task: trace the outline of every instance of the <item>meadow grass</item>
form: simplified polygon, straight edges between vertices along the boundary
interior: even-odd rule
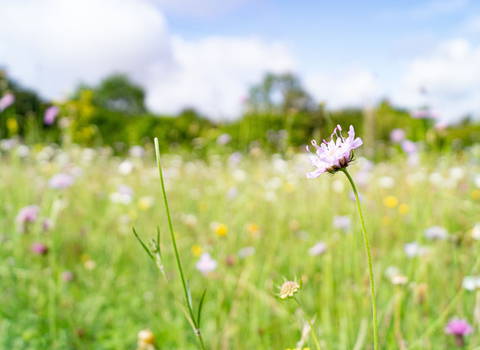
[[[360,222],[347,178],[342,174],[306,180],[305,172],[312,170],[304,155],[269,156],[255,151],[236,164],[225,154],[211,154],[206,161],[172,154],[163,156],[162,162],[173,227],[185,274],[196,302],[208,286],[202,317],[202,331],[206,349],[294,349],[301,338],[306,321],[297,304],[275,299],[284,277],[302,279],[303,286],[296,296],[310,316],[322,349],[356,350],[373,348],[369,277]],[[107,152],[74,148],[67,149],[31,149],[29,157],[21,158],[13,151],[2,154],[0,166],[0,349],[136,349],[138,331],[149,328],[155,335],[157,349],[199,349],[196,338],[160,273],[132,234],[132,226],[144,242],[156,237],[158,224],[161,234],[161,246],[166,273],[178,295],[184,297],[170,240],[156,164],[151,150],[141,159],[130,159],[135,166],[131,173],[122,176],[118,171],[122,159],[109,156]],[[438,350],[455,348],[454,338],[444,333],[445,325],[453,315],[466,319],[477,328],[466,340],[468,350],[480,344],[480,335],[474,310],[478,306],[476,293],[461,289],[464,276],[479,274],[480,243],[471,237],[470,231],[479,220],[480,193],[473,182],[480,170],[474,155],[468,152],[455,156],[425,157],[421,166],[412,169],[401,156],[373,166],[365,181],[357,181],[357,187],[364,200],[362,204],[371,248],[377,295],[379,349],[417,348]],[[19,233],[15,218],[21,207],[33,204],[40,206],[39,220],[28,225],[25,233]],[[71,187],[61,190],[49,189],[48,180],[59,171],[78,175]],[[219,267],[203,276],[195,267],[201,252],[209,252]],[[111,196],[122,183],[135,190],[130,204],[112,203]],[[431,241],[423,236],[424,229],[435,225],[445,227],[449,233],[448,239]],[[408,279],[407,285],[394,285],[386,275],[387,268],[396,266]],[[415,241],[427,248],[426,255],[408,258],[403,244]],[[349,216],[352,226],[345,231],[332,226],[336,215]],[[307,252],[320,240],[327,244],[327,251],[315,257]],[[29,248],[35,242],[44,243],[50,251],[45,255],[33,254]],[[55,219],[55,226],[47,233],[42,230],[42,220],[47,217]],[[362,158],[348,169],[355,179],[365,162]],[[212,226],[214,222],[226,224],[227,234],[220,237]],[[254,246],[254,255],[242,257],[238,250]],[[145,196],[156,198],[152,207],[138,202]],[[315,348],[313,338],[309,334],[303,347]],[[463,176],[452,176],[454,166],[460,167]],[[65,281],[64,271],[72,271],[73,281]]]

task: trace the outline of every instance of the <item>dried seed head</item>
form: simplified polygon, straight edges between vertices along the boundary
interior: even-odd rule
[[[298,292],[300,288],[300,286],[297,282],[291,281],[287,281],[282,284],[282,285],[280,289],[280,296],[279,294],[280,299],[286,299],[294,296],[294,294]]]
[[[153,333],[149,330],[148,329],[146,330],[141,330],[138,334],[138,344],[140,349],[149,348],[153,345],[155,344],[155,337]]]

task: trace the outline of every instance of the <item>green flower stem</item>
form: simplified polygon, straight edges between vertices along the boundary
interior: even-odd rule
[[[321,350],[318,340],[316,336],[315,331],[311,322],[306,312],[301,304],[295,296],[293,296],[293,297],[303,312],[307,321],[308,322],[311,329],[312,335],[313,335],[317,350]]]
[[[366,231],[364,219],[357,190],[353,180],[346,168],[340,169],[345,173],[352,187],[356,200],[358,210],[362,225],[364,241],[368,260],[369,271],[372,302],[373,316],[374,338],[374,349],[378,350],[378,342],[377,319],[377,310],[376,305],[375,290],[373,270],[371,255],[368,238]]]
[[[194,326],[194,331],[200,343],[201,348],[205,349],[202,338],[201,333],[194,316],[192,308],[189,301],[189,295],[183,272],[174,234],[168,203],[165,189],[162,170],[160,156],[160,152],[159,147],[158,138],[154,138],[156,157],[163,196],[167,218],[169,228],[176,259],[183,286],[187,308]],[[160,244],[160,242],[157,243]]]

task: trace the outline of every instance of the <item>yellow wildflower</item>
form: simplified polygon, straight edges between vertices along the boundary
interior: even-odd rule
[[[6,122],[6,123],[8,129],[11,134],[16,134],[18,131],[18,124],[15,118],[8,118]]]
[[[191,248],[191,252],[194,257],[200,257],[203,251],[202,247],[200,245],[196,244]]]
[[[398,204],[398,199],[394,196],[388,196],[383,199],[383,204],[388,208],[395,208]]]
[[[285,192],[289,193],[293,193],[294,192],[296,187],[294,186],[296,185],[290,182],[287,182],[284,187]]]
[[[384,226],[388,226],[392,223],[392,219],[390,217],[386,216],[385,216],[383,217],[382,218],[382,225]]]
[[[214,229],[215,233],[220,237],[222,237],[226,236],[228,232],[228,228],[227,225],[223,224],[217,224],[215,228]]]
[[[144,210],[144,211],[149,209],[153,206],[154,202],[154,198],[150,196],[146,196],[141,198],[140,197],[138,204],[140,210]]]
[[[471,195],[472,199],[476,200],[480,200],[480,190],[476,190],[478,189],[474,190],[471,193]]]
[[[409,211],[409,206],[407,204],[403,203],[399,206],[398,210],[401,215],[404,215],[408,213]]]
[[[257,225],[252,223],[247,225],[247,232],[252,235],[256,236],[260,234],[260,230],[258,226]]]

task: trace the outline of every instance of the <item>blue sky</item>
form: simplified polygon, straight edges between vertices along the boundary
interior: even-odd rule
[[[453,121],[466,114],[480,116],[480,2],[471,0],[389,1],[336,1],[202,0],[69,0],[0,0],[0,13],[6,14],[0,24],[0,66],[6,67],[11,75],[50,98],[62,98],[80,81],[94,84],[113,71],[125,71],[146,87],[148,104],[152,110],[161,113],[174,113],[190,105],[215,119],[232,119],[241,114],[241,101],[251,84],[258,82],[266,71],[278,72],[293,71],[300,76],[306,87],[317,101],[325,101],[330,108],[357,107],[375,104],[385,96],[398,106],[414,109],[426,104],[437,111],[443,120]],[[427,97],[418,94],[421,86],[430,92]]]

